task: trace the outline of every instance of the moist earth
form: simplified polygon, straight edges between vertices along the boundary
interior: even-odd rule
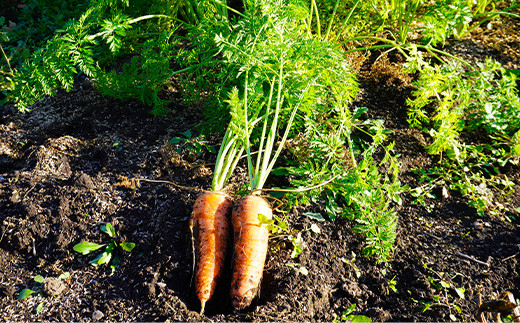
[[[500,292],[509,291],[520,299],[520,226],[517,213],[507,213],[503,217],[479,216],[456,191],[432,201],[431,212],[416,204],[410,194],[403,194],[403,204],[395,206],[399,221],[394,256],[385,266],[363,256],[364,238],[353,231],[354,223],[341,218],[333,222],[320,222],[303,215],[308,211],[325,213],[324,205],[316,204],[291,209],[287,220],[292,229],[302,233],[303,252],[292,260],[289,241],[272,240],[259,296],[249,308],[239,312],[232,311],[229,298],[229,270],[203,315],[198,315],[199,304],[191,284],[193,271],[192,244],[188,224],[191,209],[200,189],[209,189],[216,155],[207,149],[196,155],[187,149],[185,142],[179,154],[170,139],[189,129],[195,135],[202,116],[200,107],[183,105],[179,99],[172,97],[171,113],[163,117],[155,117],[146,112],[150,109],[135,101],[120,101],[100,95],[88,79],[80,76],[71,92],[59,91],[56,95],[32,106],[30,112],[20,115],[10,104],[0,108],[0,318],[14,321],[331,321],[354,304],[354,312],[378,321],[475,321],[479,294],[484,301],[497,299]],[[421,185],[413,169],[432,167],[439,159],[426,154],[427,134],[408,127],[405,101],[412,91],[411,81],[395,71],[402,58],[391,55],[366,57],[359,71],[361,93],[354,105],[368,107],[368,117],[385,119],[401,163],[400,181],[412,187]],[[494,56],[510,68],[518,68],[518,38],[503,44],[499,52],[488,31],[482,30],[479,38],[446,45],[447,50],[476,57]],[[98,253],[82,255],[73,250],[74,245],[83,241],[107,244],[111,239],[99,229],[109,221],[115,228],[118,242],[134,242],[136,247],[130,252],[119,251],[120,263],[114,268],[89,263]],[[517,166],[508,169],[507,177],[516,184],[515,192],[503,202],[511,211],[520,206],[520,171]],[[242,187],[246,179],[245,165],[239,165],[229,185],[230,195]],[[24,288],[40,291],[23,300],[16,298]],[[206,144],[218,148],[220,137],[211,137]],[[52,279],[65,272],[71,274],[60,283]],[[34,282],[35,275],[46,277],[47,285]],[[312,224],[318,225],[320,233],[310,230]],[[512,27],[505,24],[497,35]],[[271,181],[284,181],[274,175]]]

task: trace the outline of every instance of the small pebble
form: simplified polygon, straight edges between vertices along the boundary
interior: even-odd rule
[[[92,319],[93,321],[97,321],[101,320],[101,319],[104,315],[101,311],[97,310],[95,310],[92,314]]]
[[[476,230],[480,230],[484,227],[484,223],[480,220],[478,220],[474,222],[473,225]]]

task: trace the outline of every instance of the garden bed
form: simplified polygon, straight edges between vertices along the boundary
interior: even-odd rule
[[[499,216],[479,215],[458,192],[436,192],[439,198],[428,201],[429,210],[417,204],[409,193],[402,194],[403,204],[395,206],[398,217],[397,241],[391,262],[380,264],[362,255],[366,238],[352,230],[354,223],[342,217],[333,222],[315,220],[305,216],[306,211],[325,214],[325,206],[318,203],[292,208],[288,221],[291,229],[302,232],[303,252],[293,260],[288,244],[271,244],[259,298],[248,308],[240,312],[233,312],[229,297],[229,270],[203,316],[198,314],[199,304],[192,286],[192,246],[188,223],[197,191],[177,187],[169,182],[192,188],[209,189],[216,155],[206,148],[197,154],[171,143],[170,139],[188,131],[195,136],[202,114],[200,107],[184,105],[174,92],[169,93],[171,113],[163,117],[155,117],[148,113],[149,108],[136,101],[123,101],[101,96],[88,78],[79,76],[70,92],[60,91],[54,96],[34,104],[29,113],[21,114],[10,104],[0,109],[0,318],[12,321],[91,321],[331,321],[355,305],[352,313],[366,316],[375,321],[475,321],[478,294],[486,301],[497,299],[500,293],[508,290],[520,299],[520,224],[517,210],[520,205],[520,169],[516,165],[503,170],[514,184],[514,192],[501,203],[511,211]],[[360,93],[353,105],[368,107],[367,117],[384,119],[401,163],[400,181],[413,188],[421,185],[415,169],[430,169],[439,159],[427,153],[424,146],[429,140],[421,130],[409,127],[405,102],[413,90],[410,80],[395,70],[403,60],[397,53],[378,58],[379,53],[373,52],[359,67]],[[511,23],[495,24],[492,31],[478,29],[471,39],[445,45],[448,51],[468,54],[468,59],[492,56],[510,69],[520,68],[519,46],[518,23],[511,19]],[[94,266],[89,263],[95,256],[76,253],[72,247],[83,240],[107,244],[110,240],[99,228],[109,222],[116,228],[118,241],[136,243],[132,252],[120,252],[120,262],[113,273],[109,266]],[[66,272],[71,276],[63,279],[65,289],[56,296],[35,293],[21,301],[18,297],[23,289],[42,290],[42,285],[34,280],[34,276],[57,277]],[[229,194],[235,194],[247,180],[246,164],[240,163],[228,187]],[[214,137],[204,144],[218,149],[221,138]],[[272,176],[271,181],[285,182],[283,178]],[[320,231],[310,229],[314,223]],[[180,146],[187,149],[186,139]]]

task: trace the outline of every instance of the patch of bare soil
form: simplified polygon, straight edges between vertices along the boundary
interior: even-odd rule
[[[229,297],[229,271],[207,307],[205,315],[200,317],[198,301],[191,286],[192,254],[188,220],[197,192],[181,189],[167,183],[123,181],[127,178],[163,179],[187,186],[206,189],[210,186],[212,164],[216,156],[205,151],[200,155],[176,154],[168,140],[185,130],[195,131],[201,116],[197,110],[172,104],[172,114],[160,118],[149,115],[146,108],[135,102],[123,102],[100,96],[87,79],[79,79],[70,93],[62,92],[33,106],[31,112],[20,116],[10,105],[0,108],[0,317],[6,320],[21,321],[57,320],[63,321],[328,321],[355,303],[354,313],[366,315],[374,321],[450,321],[450,314],[460,321],[475,321],[478,293],[485,300],[495,300],[502,291],[509,291],[520,299],[520,224],[487,217],[482,218],[457,194],[436,201],[431,213],[413,203],[411,196],[405,195],[403,205],[395,207],[400,220],[394,259],[386,267],[362,257],[363,238],[352,231],[353,223],[341,218],[334,223],[313,221],[302,214],[308,209],[292,209],[290,218],[292,228],[303,231],[304,250],[298,259],[291,259],[289,249],[269,253],[260,296],[250,307],[241,312],[232,312]],[[400,78],[393,68],[398,61],[391,58],[379,66],[363,68],[360,77],[362,93],[355,105],[369,107],[369,117],[386,119],[402,163],[401,181],[414,187],[419,183],[413,169],[430,167],[437,161],[424,152],[425,134],[407,126],[405,99],[412,91],[408,80]],[[94,256],[77,254],[71,247],[84,240],[100,243],[110,242],[98,228],[106,222],[113,223],[120,240],[137,244],[133,252],[120,254],[121,262],[114,273],[107,267],[88,264]],[[66,271],[71,274],[62,284],[47,279],[47,286],[34,282],[34,275],[55,278]],[[231,194],[242,182],[246,172],[241,165],[233,178]],[[21,301],[16,298],[24,287],[44,292]],[[518,189],[506,202],[509,206],[520,207],[520,193]],[[516,168],[507,173],[510,179],[520,186],[520,170]],[[312,222],[319,226],[321,234],[308,230]],[[212,138],[209,144],[218,147],[219,138]],[[312,205],[313,211],[323,211],[323,206]],[[296,269],[306,267],[308,274]],[[423,311],[427,302],[431,307]]]

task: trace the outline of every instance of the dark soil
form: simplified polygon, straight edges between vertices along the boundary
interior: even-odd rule
[[[0,318],[12,321],[281,321],[329,321],[355,303],[354,314],[363,314],[375,321],[450,321],[453,314],[458,321],[475,321],[478,293],[486,300],[496,299],[501,292],[509,291],[520,299],[520,223],[516,220],[506,221],[507,217],[479,217],[463,198],[454,192],[450,196],[432,201],[432,212],[414,204],[412,197],[405,193],[403,205],[396,207],[399,225],[395,254],[391,262],[384,266],[362,256],[363,237],[353,232],[351,222],[341,218],[334,223],[314,221],[304,216],[305,208],[292,209],[289,219],[292,228],[303,232],[304,250],[297,259],[291,259],[289,249],[269,253],[260,296],[248,309],[237,313],[232,311],[229,298],[229,271],[203,316],[198,315],[199,305],[190,283],[192,272],[192,254],[188,220],[197,192],[178,188],[165,182],[129,181],[133,178],[172,181],[180,185],[205,189],[209,188],[215,154],[190,155],[186,149],[178,156],[169,140],[183,131],[190,130],[196,135],[201,115],[199,110],[172,103],[172,113],[165,117],[152,117],[140,103],[120,101],[101,96],[87,79],[80,78],[70,93],[62,92],[31,107],[32,111],[21,116],[9,105],[0,108]],[[396,73],[400,58],[390,56],[373,63],[377,57],[369,57],[360,70],[361,94],[355,105],[369,107],[369,117],[385,119],[401,161],[401,181],[413,187],[420,185],[413,169],[432,167],[438,160],[426,154],[424,146],[429,139],[420,130],[408,128],[405,100],[411,93],[410,81]],[[72,247],[83,240],[106,244],[111,240],[100,231],[100,225],[111,222],[118,233],[118,241],[134,242],[136,246],[132,253],[120,253],[120,263],[113,274],[108,266],[89,265],[94,255],[79,255]],[[464,51],[470,51],[477,42],[480,55],[495,55],[511,68],[519,68],[519,56],[496,51],[498,42],[489,41],[490,34],[483,30],[481,39],[466,40]],[[56,277],[65,272],[71,273],[62,286],[55,280],[47,280],[47,287],[35,282],[33,276]],[[246,177],[243,164],[237,171],[228,191],[234,193]],[[502,204],[512,210],[520,206],[519,189]],[[17,297],[23,288],[48,291],[19,301]],[[520,186],[520,168],[508,169],[508,178]],[[507,42],[508,50],[519,50],[518,37]],[[322,232],[314,233],[308,229],[313,222]],[[209,144],[218,147],[219,138],[211,138]],[[427,311],[421,311],[429,301],[435,303]],[[463,287],[465,292],[459,297],[455,289]],[[448,44],[447,49],[457,51],[461,48]],[[308,275],[294,269],[306,267]],[[38,315],[36,309],[42,301],[44,305]]]

